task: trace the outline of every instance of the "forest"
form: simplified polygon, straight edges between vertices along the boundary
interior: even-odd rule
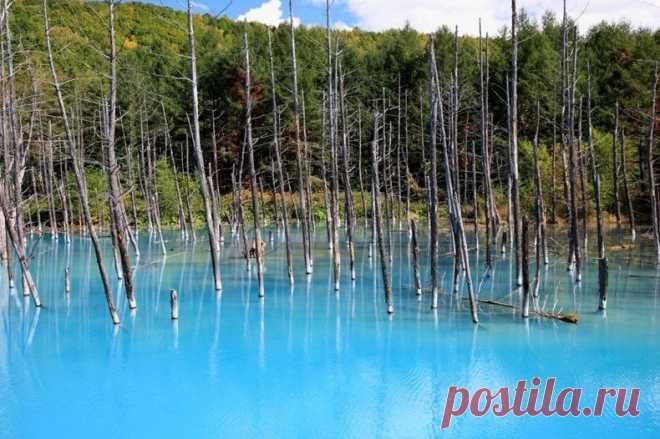
[[[141,3],[18,0],[2,4],[2,101],[2,243],[4,259],[18,258],[25,293],[41,304],[29,270],[29,251],[24,242],[27,234],[47,233],[65,240],[75,232],[91,236],[112,320],[120,321],[112,302],[109,272],[98,244],[107,232],[113,241],[115,272],[124,283],[130,307],[138,306],[131,287],[131,259],[140,252],[135,235],[145,228],[167,254],[163,230],[177,229],[186,240],[208,237],[216,291],[222,291],[219,248],[227,231],[239,237],[245,259],[256,258],[260,296],[264,296],[262,234],[269,224],[285,231],[289,281],[294,281],[288,222],[302,226],[304,271],[313,273],[311,231],[320,225],[331,249],[336,290],[340,288],[341,264],[354,280],[355,228],[371,228],[371,241],[379,253],[388,312],[394,312],[389,282],[392,230],[407,230],[413,241],[428,230],[432,307],[438,307],[437,237],[442,233],[452,237],[455,289],[463,271],[468,287],[473,321],[478,322],[477,299],[470,284],[469,254],[483,232],[487,267],[492,255],[508,247],[516,259],[518,285],[530,288],[528,243],[534,243],[537,269],[534,294],[538,294],[540,260],[547,262],[546,227],[565,227],[569,267],[579,283],[582,251],[595,224],[602,272],[600,307],[606,307],[607,263],[602,237],[607,226],[616,224],[633,242],[638,234],[653,239],[660,259],[655,142],[660,31],[604,22],[582,33],[571,17],[546,13],[538,23],[512,2],[512,25],[489,34],[462,36],[460,30],[442,27],[429,36],[407,27],[380,33],[293,25],[287,21],[275,28],[192,12],[190,0],[187,12]],[[476,242],[466,239],[467,231],[474,231]],[[424,289],[417,275],[416,291]]]

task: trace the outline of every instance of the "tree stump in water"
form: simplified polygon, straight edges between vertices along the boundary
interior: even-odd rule
[[[71,277],[70,268],[71,267],[67,266],[65,268],[65,291],[67,294],[71,292]]]
[[[179,312],[178,299],[177,292],[175,289],[171,289],[170,292],[171,317],[172,320],[178,320],[179,316]]]
[[[608,262],[607,257],[603,257],[598,260],[598,266],[599,270],[598,274],[599,282],[599,310],[605,310],[607,303],[608,277]]]
[[[529,284],[530,286],[529,277],[529,262],[528,239],[528,220],[525,215],[522,220],[521,246],[522,254],[522,285],[523,291],[522,314],[523,318],[529,318]]]

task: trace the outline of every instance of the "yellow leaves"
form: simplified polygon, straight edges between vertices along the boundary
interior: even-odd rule
[[[123,46],[123,48],[127,50],[132,50],[137,48],[138,46],[138,42],[135,40],[129,37],[124,41]]]

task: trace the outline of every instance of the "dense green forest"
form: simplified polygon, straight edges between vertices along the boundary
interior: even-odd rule
[[[116,12],[118,51],[118,147],[124,180],[151,170],[140,164],[139,145],[149,139],[164,224],[177,221],[177,206],[170,154],[174,160],[182,186],[191,187],[195,212],[203,209],[192,176],[194,162],[186,157],[190,109],[189,62],[185,12],[140,3],[120,3]],[[412,209],[425,210],[424,171],[429,166],[423,152],[429,137],[427,35],[408,28],[378,33],[357,30],[332,32],[344,76],[353,175],[362,164],[365,181],[369,181],[369,144],[372,134],[371,111],[387,106],[386,118],[396,151],[405,146],[410,175]],[[660,58],[660,30],[636,29],[629,24],[598,24],[569,45],[577,50],[576,109],[575,134],[586,139],[587,68],[591,71],[595,155],[601,178],[605,207],[613,212],[612,145],[615,102],[619,102],[620,130],[625,132],[625,157],[630,188],[640,221],[648,221],[645,155],[648,133],[654,62]],[[253,117],[256,164],[264,190],[270,193],[273,133],[267,26],[238,23],[226,17],[195,16],[203,147],[208,161],[218,160],[216,177],[221,192],[231,198],[233,168],[241,161],[245,132],[245,74],[243,32],[247,29],[251,52]],[[548,12],[539,23],[533,21],[522,11],[519,17],[518,90],[518,122],[522,205],[531,207],[533,171],[532,143],[536,121],[536,102],[540,102],[540,161],[547,208],[561,218],[565,209],[558,127],[561,115],[560,72],[562,41],[562,21]],[[84,140],[88,180],[97,212],[105,207],[99,113],[107,93],[107,6],[102,2],[54,1],[49,6],[54,55],[68,107],[80,118],[80,138]],[[64,133],[51,87],[45,45],[42,1],[17,0],[10,9],[20,113],[26,126],[37,95],[41,133],[51,130],[56,164],[62,156],[56,148]],[[302,26],[296,29],[299,87],[304,97],[307,151],[313,193],[322,191],[323,99],[327,81],[326,29]],[[509,30],[502,29],[482,42],[488,53],[488,105],[492,120],[493,178],[499,209],[505,209],[508,158],[507,81],[511,71]],[[470,154],[472,141],[480,142],[479,39],[475,36],[460,36],[457,42],[457,61],[459,104],[457,116],[460,176],[465,200],[471,199],[472,162],[482,163]],[[288,24],[271,29],[278,100],[280,107],[280,141],[291,190],[296,189],[290,34]],[[435,35],[436,58],[445,95],[450,92],[455,60],[454,29],[440,28]],[[66,165],[54,167],[54,179],[65,178]],[[138,210],[142,204],[141,191],[137,191]],[[167,152],[167,138],[171,139],[172,155]],[[33,147],[32,156],[45,153]],[[322,218],[324,209],[317,207],[316,214]],[[43,210],[46,200],[36,205]],[[25,191],[33,191],[28,181]]]

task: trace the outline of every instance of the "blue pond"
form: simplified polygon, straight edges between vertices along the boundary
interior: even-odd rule
[[[226,238],[222,256],[223,294],[214,293],[207,244],[200,230],[197,243],[184,243],[174,231],[167,235],[168,256],[162,259],[159,245],[140,233],[142,253],[135,270],[138,310],[130,313],[120,284],[113,284],[122,322],[118,328],[110,323],[91,245],[86,237],[74,237],[70,246],[49,236],[31,238],[32,267],[45,307],[37,311],[21,291],[9,290],[4,267],[0,283],[0,438],[107,438],[300,438],[555,437],[660,437],[660,277],[649,243],[643,240],[632,250],[610,254],[610,294],[606,313],[597,312],[597,272],[593,253],[589,256],[583,283],[575,286],[567,272],[564,254],[555,255],[544,271],[539,303],[547,310],[579,313],[579,325],[535,317],[524,321],[514,309],[480,304],[480,325],[471,322],[465,289],[451,295],[451,257],[441,258],[443,285],[439,310],[431,311],[428,291],[418,301],[412,286],[408,233],[393,233],[395,315],[387,317],[377,259],[369,258],[368,233],[362,230],[358,237],[356,282],[350,282],[346,254],[342,255],[341,291],[335,294],[324,230],[316,230],[313,276],[297,275],[294,289],[289,288],[282,238],[273,230],[267,257],[265,299],[258,299],[255,269],[247,271],[236,239]],[[593,402],[598,388],[639,388],[639,416],[616,417],[611,400],[600,417],[461,416],[453,418],[449,429],[440,428],[449,386],[496,389],[535,377],[557,379],[557,387],[583,388],[583,402]],[[518,305],[521,295],[512,287],[511,263],[499,254],[491,278],[483,276],[483,237],[478,269],[473,270],[480,297]],[[179,290],[180,321],[170,321],[169,289]],[[72,293],[64,294],[64,268],[68,259],[72,268]],[[296,230],[294,248],[297,272],[302,268],[300,235]],[[427,267],[426,239],[421,239],[422,267]],[[423,281],[428,285],[428,268],[423,268]],[[558,232],[555,241],[565,242],[564,234]]]

